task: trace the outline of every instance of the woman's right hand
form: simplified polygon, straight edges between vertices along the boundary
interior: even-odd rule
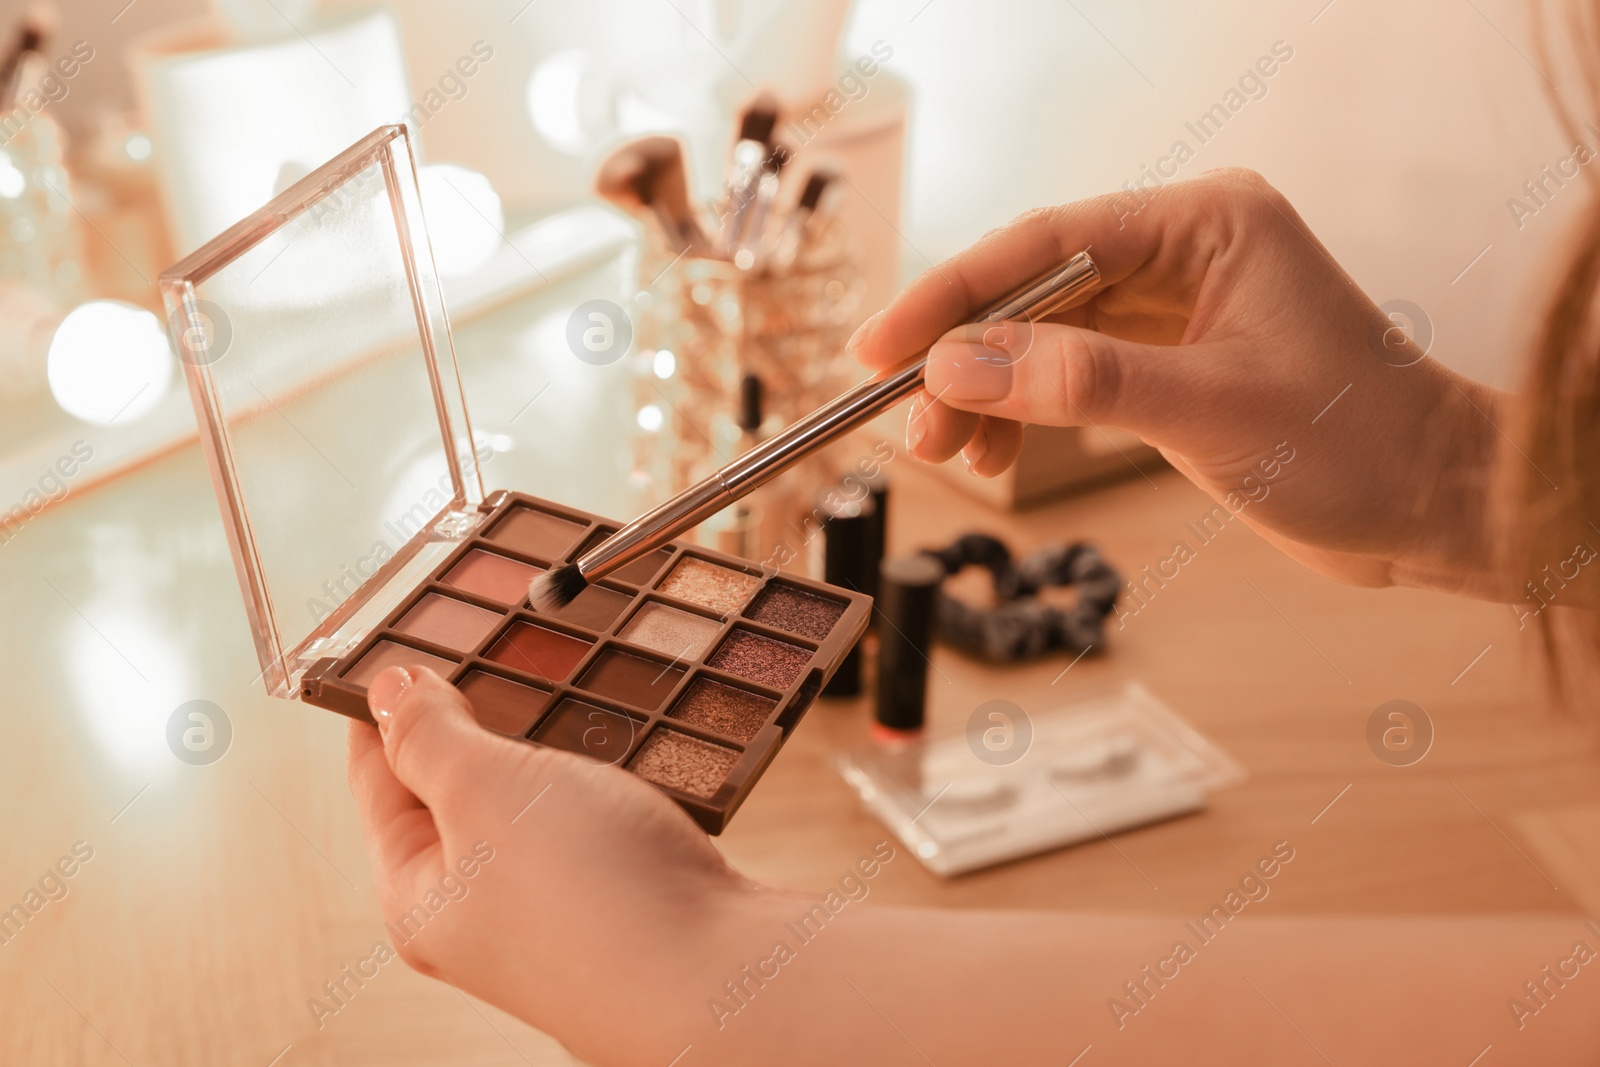
[[[851,339],[852,353],[871,368],[893,367],[931,345],[926,386],[908,417],[908,446],[917,457],[938,463],[962,451],[974,473],[993,476],[1015,461],[1023,423],[1127,428],[1159,448],[1178,470],[1290,555],[1326,575],[1360,585],[1412,584],[1486,595],[1503,592],[1490,569],[1485,502],[1497,437],[1498,395],[1431,360],[1366,297],[1311,233],[1284,197],[1253,172],[1232,170],[1168,185],[1141,197],[1126,193],[1028,213],[916,280]],[[964,327],[986,304],[1087,247],[1103,273],[1104,285],[1089,301],[1046,322]]]

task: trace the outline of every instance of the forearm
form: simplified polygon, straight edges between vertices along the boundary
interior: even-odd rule
[[[1600,933],[1577,920],[1276,919],[1243,915],[1206,943],[1182,917],[938,911],[849,905],[806,940],[796,922],[816,901],[796,894],[749,894],[723,916],[713,951],[698,951],[693,978],[673,998],[672,1017],[660,1019],[669,1058],[690,1044],[694,1063],[1070,1063],[1092,1045],[1084,1064],[1274,1064],[1318,1061],[1318,1053],[1336,1063],[1469,1062],[1491,1043],[1498,1063],[1591,1064],[1600,1054],[1600,960],[1582,967],[1533,1014],[1515,1018],[1507,1003],[1515,997],[1536,1008],[1522,983],[1542,980],[1541,968],[1572,956],[1575,941],[1600,948]],[[1172,962],[1179,941],[1189,949],[1187,962]]]

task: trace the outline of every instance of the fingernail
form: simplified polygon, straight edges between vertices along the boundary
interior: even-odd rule
[[[942,399],[977,402],[1001,400],[1009,394],[1012,382],[1013,349],[1018,345],[1017,331],[1010,322],[962,327],[952,332],[930,347],[926,372],[926,380],[929,391]]]
[[[989,445],[984,427],[981,422],[961,454],[968,473],[977,476],[976,465],[987,452]]]
[[[883,315],[885,311],[881,310],[872,315],[860,325],[847,343],[846,348],[847,353],[854,354],[858,348],[868,340],[875,325]]]
[[[927,400],[923,397],[918,395],[912,402],[908,417],[906,433],[906,444],[908,452],[915,452],[918,445],[927,433],[926,416]]]
[[[405,668],[396,666],[385,669],[377,675],[369,686],[367,694],[368,705],[381,734],[386,735],[392,722],[393,711],[408,691],[412,683],[412,676]]]

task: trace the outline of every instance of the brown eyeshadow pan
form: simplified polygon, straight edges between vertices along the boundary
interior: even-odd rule
[[[670,557],[672,553],[670,548],[662,548],[622,566],[607,576],[612,579],[640,586],[647,585]],[[580,556],[616,532],[616,528],[602,528],[590,536],[575,556]]]
[[[785,584],[772,583],[760,593],[745,613],[746,617],[773,627],[819,641],[825,640],[846,609],[848,603],[805,592]]]
[[[746,630],[737,629],[731,632],[707,662],[711,666],[775,689],[785,689],[801,676],[812,657],[810,650]]]
[[[562,559],[585,528],[584,524],[531,507],[514,506],[505,513],[488,532],[487,536],[490,541],[527,554],[549,560]]]
[[[674,730],[662,728],[653,732],[629,765],[629,769],[647,780],[699,797],[708,798],[715,794],[739,759],[738,750],[699,739]]]
[[[552,681],[564,681],[595,642],[525,621],[516,621],[487,652],[488,659]]]
[[[564,607],[552,613],[552,617],[588,629],[599,631],[607,631],[632,601],[632,596],[598,585],[589,585]]]
[[[441,578],[442,583],[507,605],[519,605],[526,599],[530,583],[543,569],[501,555],[474,548]]]
[[[659,709],[686,672],[684,667],[649,659],[613,647],[601,653],[585,671],[577,683],[579,688],[623,703],[653,711]]]
[[[426,666],[444,677],[455,667],[455,662],[392,641],[380,640],[375,645],[342,675],[342,680],[364,689],[383,670],[392,666]]]
[[[723,615],[737,612],[763,584],[758,576],[735,570],[685,555],[672,569],[657,587],[659,592],[709,609]]]
[[[458,681],[457,686],[468,699],[480,724],[489,729],[514,737],[525,737],[554,698],[551,693],[485,672],[473,669]]]
[[[709,833],[721,833],[827,680],[862,635],[872,609],[868,597],[791,575],[768,580],[741,561],[704,548],[675,543],[594,582],[557,613],[541,613],[527,599],[527,583],[547,568],[569,563],[616,523],[503,491],[483,502],[479,526],[445,556],[347,656],[318,658],[300,677],[300,698],[359,718],[367,718],[366,687],[384,667],[425,666],[455,681],[484,729],[621,767],[661,787]]]
[[[531,739],[551,747],[579,754],[601,762],[615,764],[625,759],[636,737],[643,732],[643,724],[627,715],[573,698],[561,700]]]
[[[770,719],[778,701],[703,677],[695,680],[679,699],[669,713],[669,717],[740,741],[752,741]]]

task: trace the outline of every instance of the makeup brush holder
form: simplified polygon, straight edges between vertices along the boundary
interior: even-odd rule
[[[792,265],[746,271],[728,261],[685,255],[673,261],[663,247],[647,250],[643,274],[650,278],[650,261],[659,258],[654,283],[640,295],[634,385],[639,415],[634,445],[634,477],[642,505],[653,505],[688,487],[731,461],[759,437],[767,437],[839,394],[860,375],[843,348],[858,321],[863,287],[857,246],[848,230],[832,218],[810,237]],[[778,531],[848,464],[836,457],[837,447],[813,457],[760,491],[764,528],[756,544],[773,545]],[[741,383],[748,374],[761,379],[761,426],[755,430],[740,425]],[[715,537],[715,519],[701,538]]]

